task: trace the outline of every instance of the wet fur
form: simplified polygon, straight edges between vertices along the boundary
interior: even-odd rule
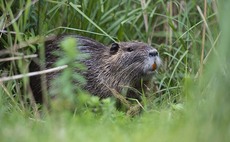
[[[120,49],[116,49],[111,53],[111,49],[100,43],[96,41],[89,38],[76,35],[70,35],[66,36],[62,36],[56,37],[54,39],[46,41],[45,46],[45,50],[46,62],[45,67],[50,68],[57,59],[52,53],[53,51],[60,50],[59,43],[66,37],[71,37],[76,38],[78,46],[77,47],[81,52],[90,54],[90,58],[82,62],[87,66],[87,71],[81,74],[87,79],[87,83],[84,87],[84,89],[88,90],[91,94],[104,98],[112,96],[111,89],[116,89],[120,94],[125,87],[134,88],[141,92],[141,79],[144,78],[144,83],[148,84],[151,78],[147,74],[145,69],[146,65],[145,64],[149,57],[149,50],[153,49],[148,45],[144,43],[138,42],[124,42],[118,43]],[[31,88],[35,97],[38,102],[42,102],[41,85],[41,81],[39,76],[31,78]],[[134,91],[128,90],[127,95],[128,97],[139,98],[140,95]],[[30,68],[32,72],[39,69],[38,65],[32,62]],[[47,81],[48,88],[50,84],[49,81],[56,75],[54,74],[48,74],[46,75],[48,82]],[[127,52],[128,48],[132,48],[133,52]]]

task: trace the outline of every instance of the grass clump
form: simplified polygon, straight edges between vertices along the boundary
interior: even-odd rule
[[[226,1],[155,1],[134,0],[114,1],[110,0],[100,1],[74,1],[70,0],[58,1],[45,0],[35,1],[26,0],[10,1],[2,0],[0,4],[0,110],[0,133],[1,141],[144,141],[228,141],[230,136],[229,109],[229,74],[230,67],[228,62],[230,33],[229,28],[230,21],[228,17],[230,2]],[[73,63],[76,52],[65,46],[74,47],[76,43],[69,39],[62,43],[63,51],[57,55],[68,55],[64,58],[60,57],[57,63],[58,66],[66,64],[72,68],[62,72],[54,83],[58,84],[57,90],[51,89],[58,94],[57,99],[49,101],[51,109],[35,103],[28,85],[28,78],[2,80],[15,75],[29,73],[28,67],[31,61],[36,56],[27,56],[35,54],[36,49],[44,61],[44,48],[43,41],[47,35],[60,34],[78,34],[95,39],[108,45],[113,40],[120,41],[139,40],[150,44],[158,49],[163,61],[163,66],[155,78],[156,89],[150,94],[150,98],[145,103],[141,114],[134,117],[129,117],[122,111],[118,111],[115,106],[115,102],[112,98],[101,101],[96,97],[92,97],[79,88],[75,89],[71,82],[78,81],[81,85],[86,81],[72,70],[78,68],[85,70],[83,65]]]

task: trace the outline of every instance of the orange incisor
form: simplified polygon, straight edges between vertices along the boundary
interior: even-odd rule
[[[152,67],[153,71],[155,71],[157,67],[157,64],[155,63],[151,65],[153,66]]]

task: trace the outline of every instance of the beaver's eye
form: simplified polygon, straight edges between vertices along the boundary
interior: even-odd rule
[[[132,52],[133,50],[133,48],[127,48],[128,53],[129,52]]]

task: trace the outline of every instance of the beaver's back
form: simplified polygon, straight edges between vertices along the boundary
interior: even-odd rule
[[[106,47],[102,44],[92,39],[85,37],[77,35],[61,35],[63,36],[52,37],[45,41],[45,61],[44,65],[45,69],[48,69],[54,67],[54,63],[57,61],[57,57],[53,53],[61,50],[60,45],[61,42],[66,38],[75,38],[77,43],[77,47],[76,48],[83,53],[91,54],[90,55],[90,56],[87,60],[83,61],[86,66],[91,70],[95,67],[92,66],[99,66],[96,64],[100,62],[98,59],[102,52],[103,53],[106,49]],[[41,80],[41,76],[37,75],[39,76],[34,76],[30,78],[30,86],[36,101],[36,102],[41,103],[43,99],[42,94]],[[36,71],[40,71],[41,67],[38,62],[38,59],[35,59],[35,61],[32,61],[29,68],[30,68],[30,72]],[[45,82],[43,82],[48,89],[50,88],[50,82],[54,77],[56,73],[48,73],[47,75],[46,73],[46,78]],[[87,74],[89,73],[85,73],[86,78],[87,77],[91,78],[94,76]]]

